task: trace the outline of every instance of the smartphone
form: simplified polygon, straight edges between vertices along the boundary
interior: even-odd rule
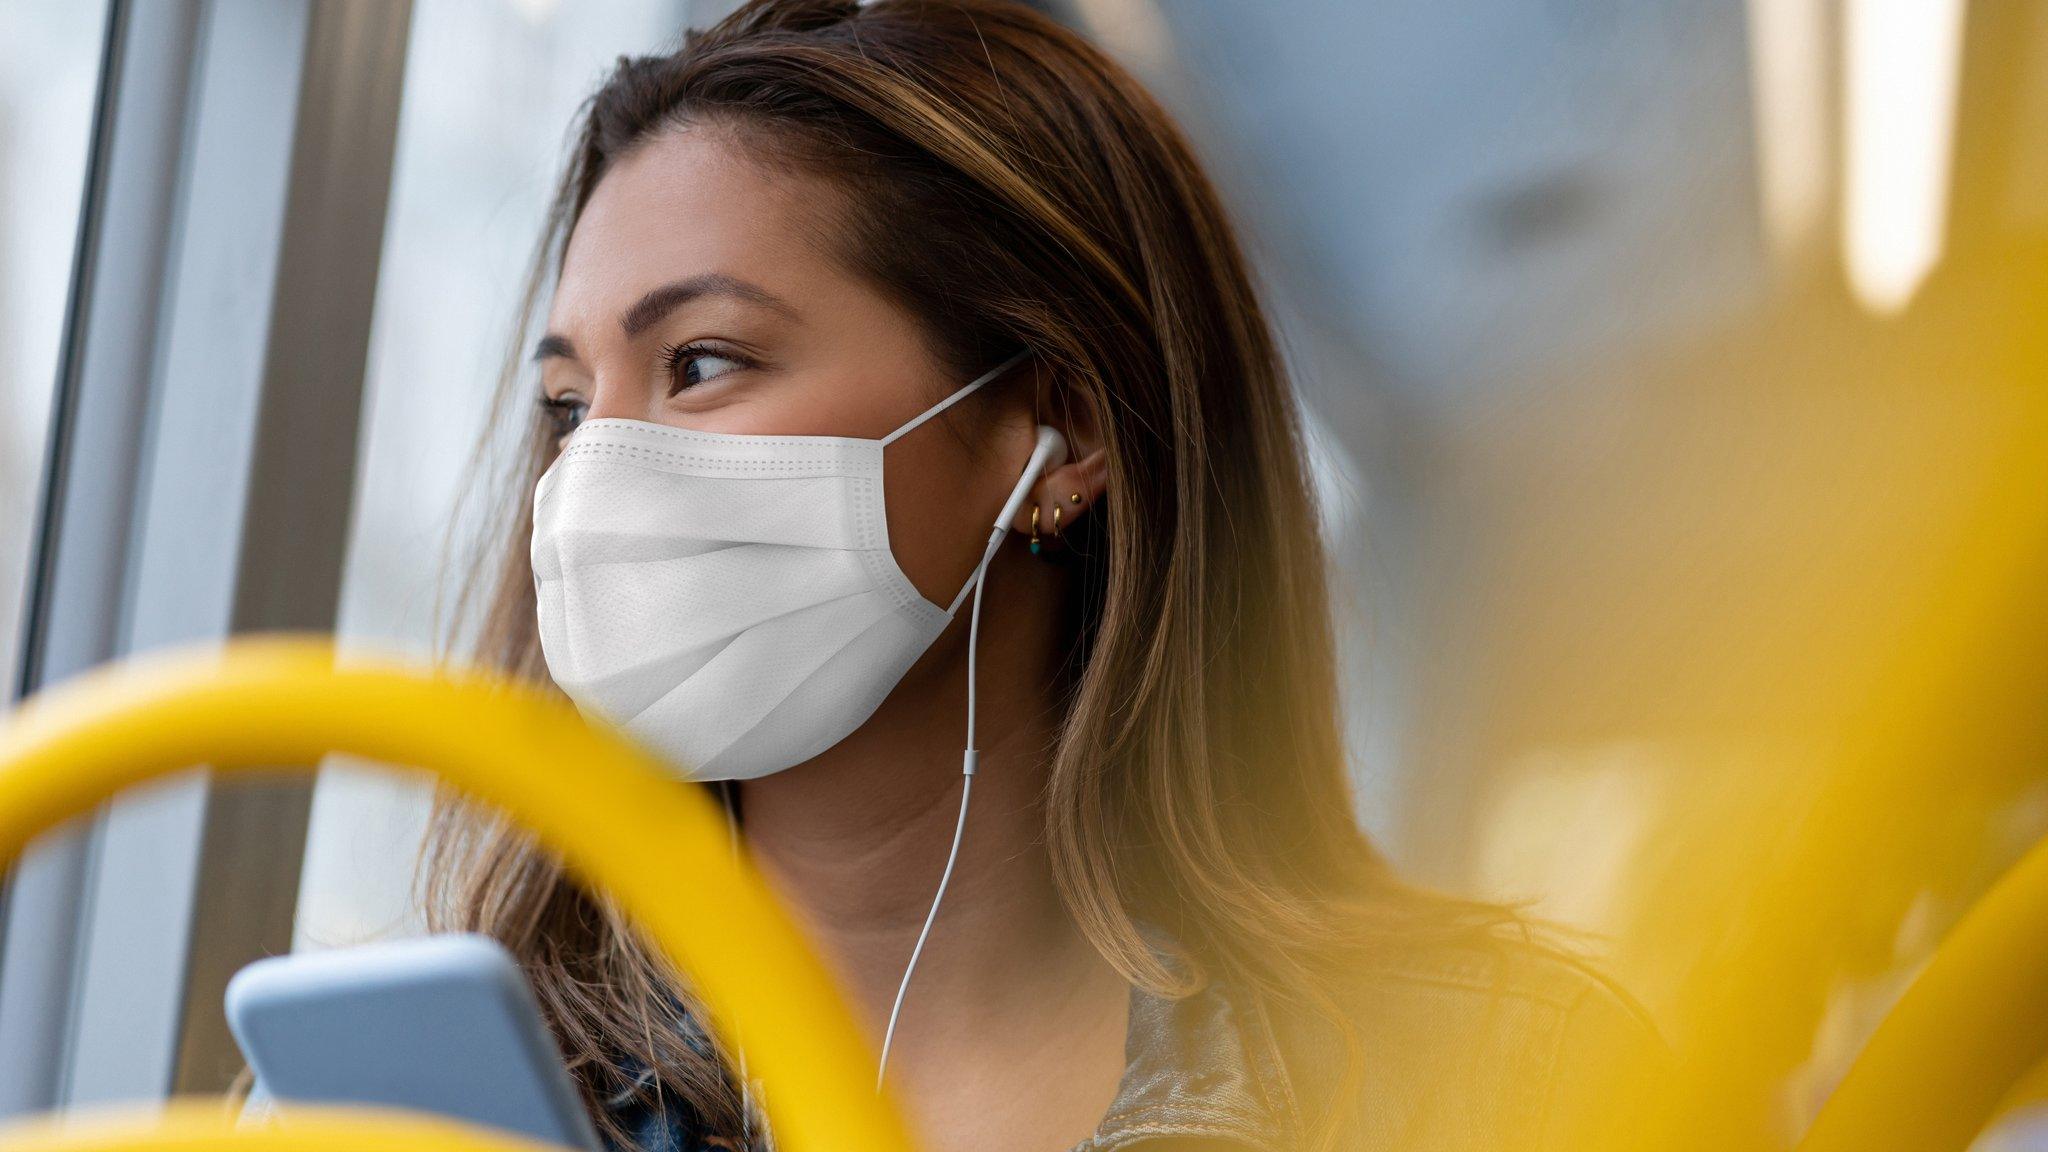
[[[272,958],[246,966],[229,983],[225,1004],[228,1023],[264,1094],[279,1116],[288,1118],[292,1103],[357,1104],[414,1109],[478,1123],[587,1152],[603,1149],[523,974],[510,954],[493,940],[477,935],[438,935],[403,941]]]

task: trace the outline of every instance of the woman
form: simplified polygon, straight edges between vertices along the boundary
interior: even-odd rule
[[[512,526],[489,577],[484,658],[560,685],[588,711],[618,721],[695,780],[718,781],[744,842],[818,943],[887,1052],[886,1075],[930,1148],[948,1152],[1173,1146],[1373,1148],[1562,1147],[1575,1123],[1567,1089],[1636,1019],[1600,983],[1536,945],[1508,912],[1403,887],[1356,827],[1339,731],[1324,572],[1293,399],[1231,226],[1183,138],[1160,107],[1114,63],[1053,21],[1004,0],[757,0],[670,55],[624,60],[588,104],[528,292],[540,391]],[[607,906],[576,889],[519,834],[452,804],[441,812],[428,870],[439,927],[493,932],[522,956],[609,1141],[649,1149],[738,1148],[766,1141],[737,1076],[693,1021],[688,993]]]

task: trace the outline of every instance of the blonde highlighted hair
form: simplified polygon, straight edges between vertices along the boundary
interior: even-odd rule
[[[1060,397],[1098,412],[1110,468],[1106,497],[1077,528],[1069,661],[1045,801],[1045,835],[1062,898],[1088,940],[1133,983],[1170,997],[1217,978],[1253,995],[1329,1007],[1361,957],[1429,935],[1484,935],[1512,918],[1500,908],[1421,893],[1399,883],[1356,824],[1340,727],[1325,568],[1294,398],[1232,224],[1170,116],[1115,62],[1051,18],[1004,0],[756,0],[671,53],[623,60],[586,105],[530,279],[518,334],[523,347],[582,206],[617,159],[671,129],[709,123],[844,190],[841,258],[921,318],[942,357],[964,378],[1027,346]],[[660,1091],[680,1097],[710,1131],[735,1139],[744,1120],[733,1085],[689,1019],[689,994],[603,902],[580,891],[521,834],[461,804],[439,808],[424,873],[433,924],[495,934],[522,957],[592,1103]],[[505,532],[478,570],[482,660],[543,680],[526,547],[530,489],[553,449],[537,412],[504,499]],[[1147,943],[1146,927],[1160,928],[1179,950],[1163,958]]]

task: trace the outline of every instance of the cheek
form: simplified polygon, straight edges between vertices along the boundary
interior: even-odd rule
[[[885,502],[891,550],[900,568],[927,600],[945,608],[972,573],[1008,489],[998,491],[986,468],[978,468],[968,450],[943,428],[928,425],[886,449],[884,471]]]

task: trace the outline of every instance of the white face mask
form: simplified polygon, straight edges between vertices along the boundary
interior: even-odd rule
[[[981,572],[981,567],[944,608],[926,600],[902,573],[889,549],[883,494],[883,448],[1022,360],[1022,352],[881,439],[717,434],[628,419],[589,420],[576,431],[536,487],[531,551],[541,644],[552,679],[584,710],[618,725],[669,759],[690,779],[751,779],[789,768],[830,748],[863,724],[946,626]],[[1012,493],[1011,516],[1036,470]]]

